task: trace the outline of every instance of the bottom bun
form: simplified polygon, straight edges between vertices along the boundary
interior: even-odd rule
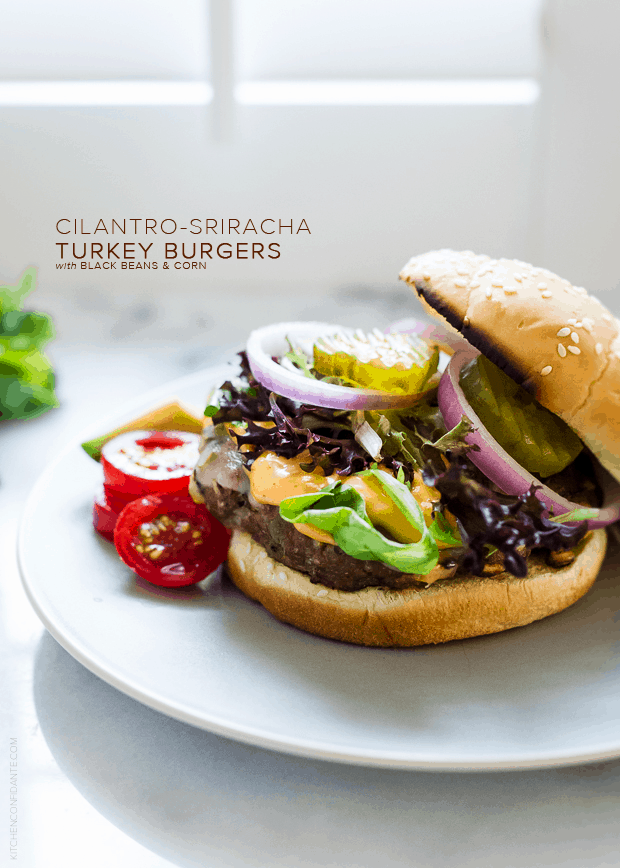
[[[238,531],[233,532],[228,559],[229,573],[236,586],[250,598],[259,602],[279,620],[318,636],[366,646],[401,647],[433,644],[498,632],[527,624],[564,610],[586,593],[598,575],[606,550],[606,534],[604,530],[595,530],[577,547],[575,561],[568,566],[553,569],[535,555],[528,560],[529,574],[524,580],[506,573],[492,577],[463,576],[437,582],[426,588],[395,590],[371,587],[355,592],[343,592],[312,583],[307,576],[272,559],[264,548],[246,533]]]

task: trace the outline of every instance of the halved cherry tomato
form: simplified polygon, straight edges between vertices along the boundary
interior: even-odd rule
[[[134,500],[139,496],[132,493],[120,493],[115,489],[104,483],[103,486],[103,493],[107,504],[110,509],[117,517],[127,504]],[[187,490],[183,490],[180,494],[187,494]]]
[[[149,495],[135,500],[124,508],[118,519],[114,535],[114,542],[119,556],[140,577],[156,585],[167,587],[180,587],[197,583],[207,576],[226,560],[230,537],[229,531],[218,521],[211,516],[204,506],[196,504],[191,498],[168,495]]]
[[[164,432],[156,431],[131,431],[117,436],[103,446],[101,460],[104,476],[104,485],[108,501],[113,508],[121,507],[139,496],[153,494],[186,494],[191,473],[198,459],[199,434],[179,431]]]
[[[119,513],[110,506],[103,489],[99,489],[96,493],[93,505],[93,525],[95,530],[103,537],[113,543],[114,537],[114,531]]]

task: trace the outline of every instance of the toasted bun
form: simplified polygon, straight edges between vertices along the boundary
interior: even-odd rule
[[[426,588],[395,591],[377,588],[368,588],[355,592],[342,592],[312,583],[306,575],[285,566],[272,559],[265,549],[244,532],[233,532],[228,559],[230,577],[243,593],[260,603],[279,620],[319,636],[367,646],[401,647],[433,644],[497,632],[531,623],[567,608],[588,591],[598,574],[606,549],[606,532],[597,529],[578,547],[576,559],[570,566],[556,569],[546,566],[543,561],[531,558],[529,577],[520,579],[506,573],[491,578],[465,577],[440,581]]]
[[[530,389],[541,404],[559,416],[572,427],[605,467],[620,481],[620,324],[602,304],[582,287],[576,287],[549,271],[517,260],[495,259],[465,251],[439,250],[411,258],[399,276],[415,289],[427,310],[459,331],[473,345],[518,382]]]

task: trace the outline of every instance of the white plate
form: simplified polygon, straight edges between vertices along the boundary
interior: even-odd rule
[[[84,454],[76,441],[47,469],[30,496],[20,527],[18,550],[24,584],[32,604],[51,634],[88,669],[130,696],[166,714],[199,727],[255,745],[309,757],[394,768],[479,770],[542,767],[620,756],[620,654],[618,620],[620,605],[617,559],[610,557],[592,592],[566,612],[530,626],[493,636],[419,649],[388,650],[360,648],[310,636],[278,622],[217,575],[208,584],[185,591],[165,591],[141,582],[119,561],[112,546],[96,537],[91,526],[91,503],[101,468]],[[81,436],[91,437],[144,412],[157,401],[175,396],[200,406],[211,386],[223,382],[230,370],[220,366],[161,388]]]

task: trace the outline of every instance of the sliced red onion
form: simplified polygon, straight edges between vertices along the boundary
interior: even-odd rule
[[[444,372],[452,354],[461,350],[472,350],[472,345],[467,341],[455,330],[445,326],[440,322],[431,323],[413,318],[404,318],[393,323],[384,332],[393,333],[412,334],[440,347],[440,356],[438,369],[440,373]]]
[[[396,333],[413,334],[430,342],[445,346],[452,351],[457,351],[461,349],[470,349],[471,345],[462,335],[455,330],[438,322],[429,322],[408,317],[391,323],[385,331],[387,333]]]
[[[448,428],[454,428],[465,414],[477,430],[466,436],[467,441],[478,445],[479,451],[469,451],[468,458],[507,495],[524,495],[532,485],[538,486],[537,496],[553,514],[560,516],[583,506],[567,500],[539,481],[506,452],[485,427],[467,400],[459,384],[459,378],[462,367],[478,355],[477,351],[470,349],[455,353],[441,379],[438,394],[439,406]],[[590,529],[606,526],[620,520],[620,484],[594,459],[595,470],[604,495],[604,504],[598,511],[598,517],[587,521]]]
[[[354,330],[319,322],[289,322],[271,325],[255,330],[250,334],[247,344],[248,361],[253,374],[262,385],[277,394],[300,402],[333,409],[361,410],[368,409],[394,409],[410,407],[420,399],[421,394],[406,394],[336,385],[304,376],[302,372],[279,364],[274,358],[282,358],[290,349],[287,338],[295,345],[301,346],[311,358],[313,344],[318,337],[337,334],[354,335]]]

